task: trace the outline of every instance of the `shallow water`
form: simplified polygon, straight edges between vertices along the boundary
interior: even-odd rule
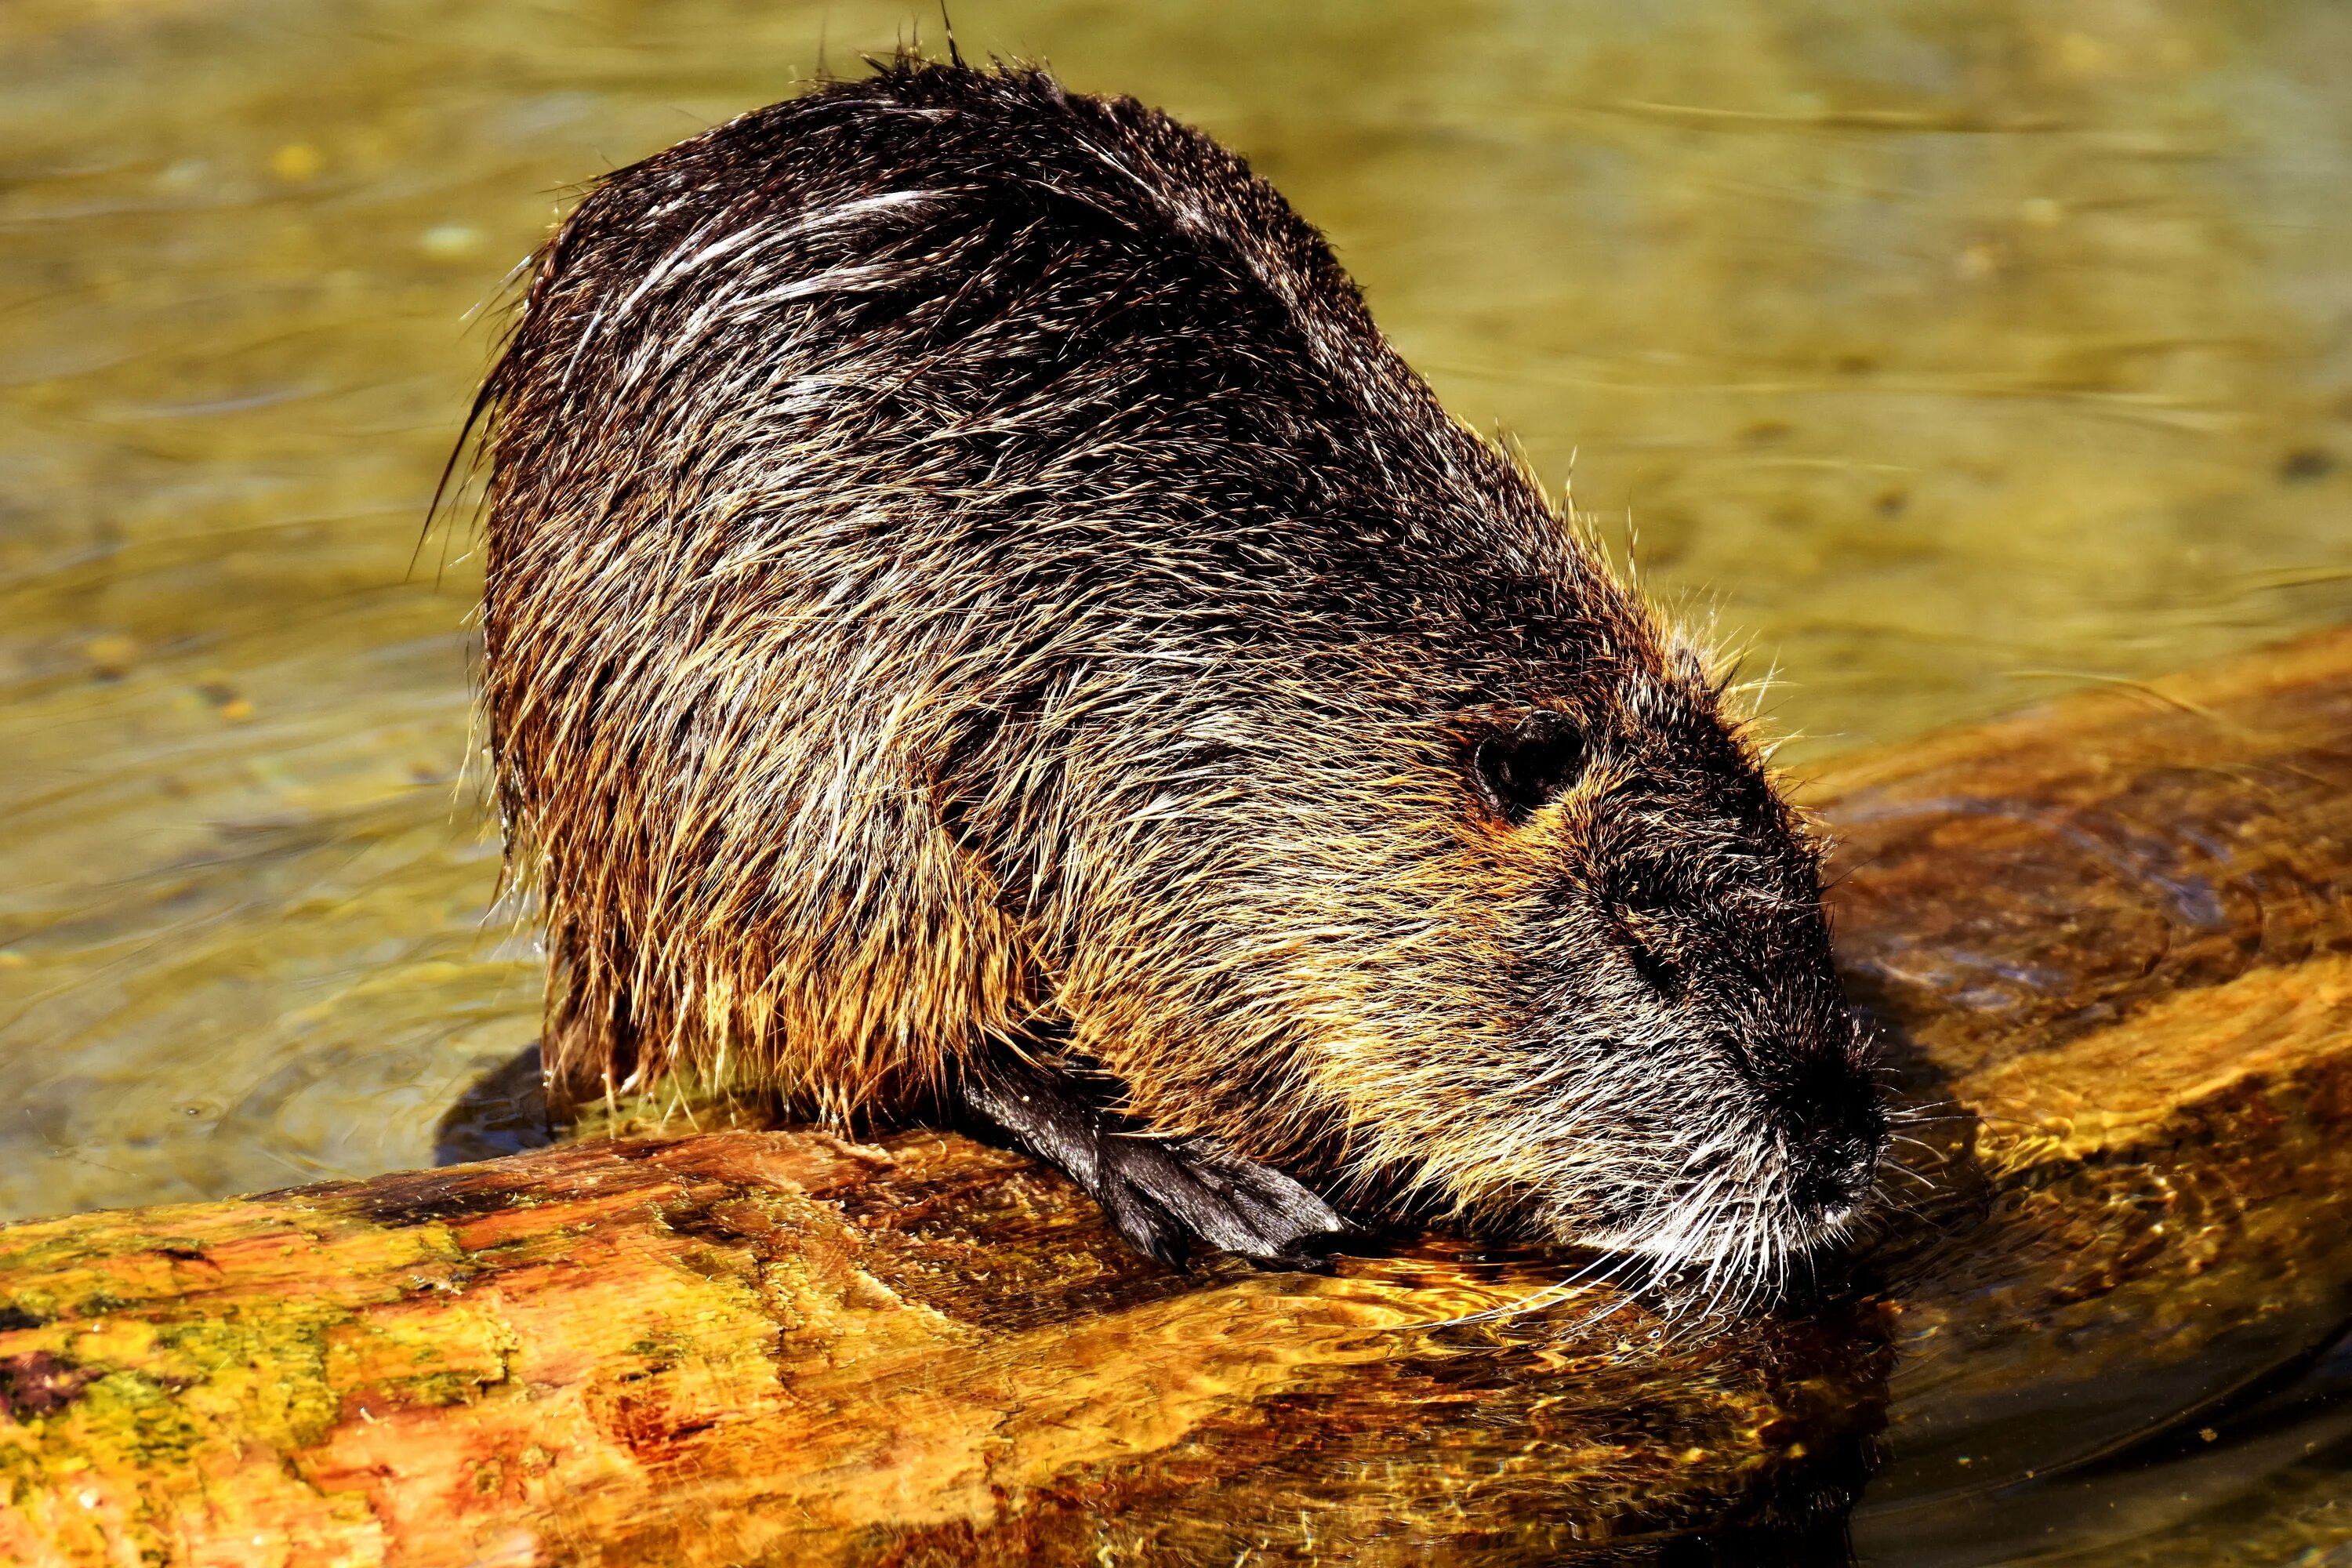
[[[1077,87],[1131,92],[1203,123],[1250,156],[1335,243],[1401,347],[1465,419],[1507,431],[1662,590],[1781,673],[1769,705],[1805,758],[1993,711],[2083,681],[2148,673],[2352,615],[2352,245],[2340,193],[2352,186],[2352,12],[2331,4],[1660,3],[1123,6],[1041,1],[955,7],[961,47],[1049,59]],[[0,14],[0,1214],[173,1200],[430,1163],[448,1108],[532,1038],[537,959],[490,906],[497,856],[478,806],[467,703],[474,567],[463,526],[421,535],[426,503],[495,329],[480,313],[578,181],[938,24],[932,12],[885,5],[303,5],[272,0],[17,0]],[[2175,1556],[2222,1560],[2264,1535],[2201,1517]],[[477,1121],[457,1144],[488,1152],[516,1132]],[[2341,1352],[2307,1374],[2341,1396]],[[2329,1471],[2294,1506],[2336,1507]]]

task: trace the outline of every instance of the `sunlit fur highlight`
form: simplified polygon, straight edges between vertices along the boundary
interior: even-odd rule
[[[611,177],[584,199],[546,249],[478,411],[490,479],[484,696],[513,867],[542,893],[552,970],[544,1046],[551,1076],[577,1091],[646,1088],[681,1071],[772,1087],[824,1117],[925,1113],[967,1052],[1062,1048],[1116,1077],[1133,1112],[1161,1131],[1207,1133],[1360,1205],[1625,1247],[1757,1286],[1822,1239],[1841,1203],[1801,1203],[1796,1188],[1831,1166],[1857,1193],[1880,1138],[1862,1047],[1830,972],[1814,846],[1774,790],[1703,654],[1624,587],[1529,475],[1448,416],[1381,336],[1318,237],[1236,158],[1152,110],[1066,93],[1046,76],[902,62],[726,124]],[[1517,822],[1482,805],[1465,761],[1479,738],[1538,708],[1573,718],[1590,761],[1565,792]],[[1629,914],[1629,877],[1655,908]]]

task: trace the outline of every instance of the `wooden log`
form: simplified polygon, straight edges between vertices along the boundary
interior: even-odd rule
[[[804,1131],[579,1143],[493,1163],[211,1203],[0,1227],[0,1559],[45,1563],[653,1563],[1317,1559],[1386,1562],[1644,1559],[1673,1535],[1736,1538],[1809,1562],[1837,1549],[1857,1489],[1882,1469],[1856,1530],[1926,1539],[1973,1492],[2076,1471],[2165,1423],[2203,1411],[2326,1330],[2351,1279],[2352,925],[2352,634],[2334,634],[2148,686],[2120,687],[1837,768],[1814,796],[1843,840],[1836,917],[1854,990],[1883,1024],[1916,1124],[1915,1200],[1864,1258],[1857,1289],[1705,1331],[1593,1286],[1543,1311],[1486,1318],[1579,1266],[1578,1258],[1430,1237],[1310,1277],[1220,1265],[1176,1276],[1127,1255],[1066,1182],[1014,1156],[929,1131],[862,1145]]]
[[[2210,1507],[2261,1468],[2220,1437],[2225,1412],[2341,1335],[2352,1300],[2352,638],[2342,630],[2155,683],[2120,686],[1841,768],[1824,805],[1843,833],[1840,945],[1851,985],[1895,1031],[1914,1103],[1949,1102],[1961,1115],[1922,1132],[1920,1202],[1938,1222],[1890,1238],[1879,1262],[1897,1328],[1886,1452],[1855,1537],[1886,1562],[2000,1561],[2118,1527],[2120,1476],[2136,1460],[2186,1445],[2141,1489],[2135,1528],[2150,1531]],[[2214,1559],[2284,1560],[2327,1544],[2303,1538],[2266,1559],[2240,1538]]]

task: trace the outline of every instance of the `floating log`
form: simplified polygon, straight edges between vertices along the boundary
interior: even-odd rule
[[[1013,1154],[922,1131],[865,1145],[807,1131],[579,1142],[499,1161],[214,1203],[0,1226],[0,1559],[43,1563],[428,1564],[1645,1560],[1680,1535],[1813,1562],[1840,1551],[1859,1488],[1879,1473],[1854,1531],[1930,1540],[1975,1493],[2070,1476],[2215,1403],[2326,1332],[2352,1276],[2352,633],[2337,633],[2162,681],[2084,692],[2032,713],[1837,766],[1812,796],[1841,840],[1835,920],[1854,993],[1880,1022],[1915,1122],[1897,1210],[1846,1288],[1795,1309],[1703,1330],[1596,1284],[1538,1311],[1501,1312],[1579,1266],[1578,1258],[1431,1237],[1309,1277],[1221,1263],[1177,1275],[1128,1255],[1068,1183]]]

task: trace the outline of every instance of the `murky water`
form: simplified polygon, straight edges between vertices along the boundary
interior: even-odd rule
[[[1218,132],[1328,232],[1398,343],[1465,418],[1505,430],[1638,556],[1647,579],[1783,672],[1771,706],[1813,755],[1998,710],[2099,676],[2144,674],[2352,614],[2352,11],[2324,0],[1829,3],[1137,5],[1031,0],[954,7],[962,47],[1047,58],[1078,87],[1135,93]],[[0,1214],[196,1197],[430,1162],[448,1107],[532,1037],[539,968],[527,942],[488,918],[496,853],[478,806],[467,707],[474,565],[462,527],[420,539],[425,505],[495,332],[484,307],[578,181],[940,24],[907,5],[677,3],[486,6],[426,0],[18,0],[0,11]],[[458,1142],[488,1152],[507,1134],[485,1123]]]

